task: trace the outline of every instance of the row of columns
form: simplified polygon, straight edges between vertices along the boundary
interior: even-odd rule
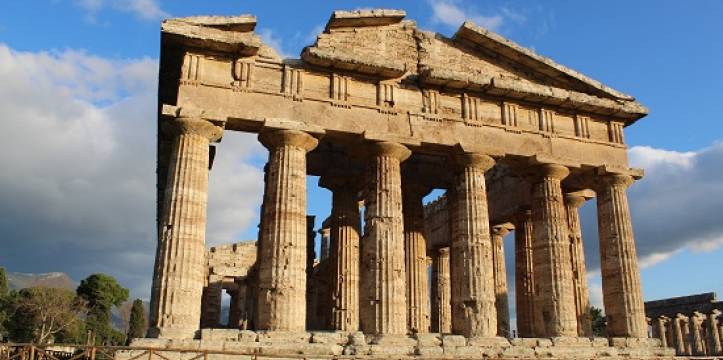
[[[503,283],[501,234],[491,235],[484,173],[495,164],[488,155],[467,153],[454,156],[455,178],[448,192],[450,201],[451,241],[449,252],[449,279],[436,282],[435,301],[451,303],[449,315],[443,310],[431,319],[427,303],[428,285],[421,199],[427,191],[410,185],[402,187],[401,164],[412,152],[398,143],[374,142],[365,145],[363,153],[367,165],[362,191],[365,208],[363,237],[359,229],[359,212],[353,188],[340,179],[327,184],[333,191],[331,246],[335,278],[333,327],[340,330],[361,330],[369,334],[406,335],[409,330],[423,332],[433,319],[435,328],[470,337],[493,337],[509,331],[501,300],[507,288]],[[159,245],[154,280],[151,336],[174,337],[193,337],[199,325],[203,279],[203,262],[210,142],[220,138],[221,128],[205,120],[179,118],[169,123],[174,140],[159,235]],[[306,201],[306,154],[319,143],[313,136],[297,130],[264,131],[258,138],[269,150],[258,247],[258,284],[255,323],[258,330],[304,331],[306,314],[307,238]],[[578,336],[572,263],[581,260],[571,255],[567,214],[560,184],[569,172],[563,165],[538,165],[539,173],[533,185],[531,213],[522,222],[516,242],[524,245],[524,260],[516,269],[528,271],[531,264],[533,274],[520,277],[521,289],[533,292],[534,312],[532,326],[535,336]],[[646,337],[637,266],[625,190],[627,176],[608,176],[609,181],[598,189],[598,203],[604,296],[609,318],[609,333],[614,336]],[[441,252],[434,266],[438,275],[446,270]],[[522,315],[530,305],[523,302],[518,308]],[[450,284],[448,293],[439,287],[446,281]]]
[[[680,356],[706,356],[723,355],[723,327],[721,311],[717,309],[713,309],[709,314],[704,314],[695,310],[689,317],[678,312],[673,318],[663,315],[651,320],[652,330],[652,336],[661,340],[662,345],[676,349],[676,354]]]

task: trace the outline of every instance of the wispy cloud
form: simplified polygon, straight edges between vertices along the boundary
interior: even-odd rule
[[[469,7],[463,7],[455,1],[451,0],[428,0],[429,5],[432,7],[432,21],[438,23],[451,27],[459,27],[465,20],[470,20],[483,27],[494,31],[498,30],[503,24],[506,18],[511,18],[516,21],[521,19],[522,15],[503,9],[499,13],[493,14],[481,14]]]
[[[274,31],[268,28],[263,28],[256,31],[264,43],[275,50],[281,58],[285,58],[284,59],[293,57],[290,52],[286,51],[284,48],[284,44],[282,39],[276,35]]]
[[[155,0],[75,0],[76,4],[86,11],[88,17],[91,21],[95,21],[98,13],[106,9],[110,9],[118,11],[127,12],[132,14],[143,20],[157,20],[161,18],[169,17],[168,13],[161,9],[159,3]]]

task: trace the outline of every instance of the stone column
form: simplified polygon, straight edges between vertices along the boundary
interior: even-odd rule
[[[530,210],[524,210],[515,217],[515,272],[517,329],[519,337],[535,337],[534,327],[535,321],[534,281],[532,248],[533,244],[533,224]]]
[[[632,176],[609,174],[601,176],[597,189],[597,203],[601,264],[601,271],[604,305],[607,318],[607,332],[610,337],[622,337],[645,338],[647,334],[643,301],[634,237],[626,193],[626,189],[633,181]]]
[[[507,282],[504,249],[504,237],[511,231],[511,226],[505,225],[493,226],[491,234],[493,249],[493,258],[495,293],[495,300],[497,316],[497,336],[504,337],[511,337],[509,319],[509,308]]]
[[[535,280],[537,321],[535,332],[537,336],[546,337],[571,336],[577,336],[577,323],[574,296],[572,285],[572,272],[570,258],[567,219],[561,187],[561,181],[569,174],[569,170],[563,166],[551,164],[543,164],[538,167],[538,175],[532,186],[533,250],[533,263]]]
[[[406,287],[408,328],[411,333],[428,333],[430,322],[429,315],[429,291],[428,280],[429,276],[426,255],[426,242],[424,234],[424,211],[422,199],[428,193],[430,189],[406,179],[403,183],[403,204],[404,226],[405,252]]]
[[[578,336],[585,337],[593,337],[592,333],[588,284],[586,276],[586,269],[582,233],[579,216],[579,209],[586,201],[585,197],[571,193],[565,195],[565,202],[569,235],[569,246],[571,257],[571,261],[573,281],[573,288],[576,310],[577,328]]]
[[[674,342],[676,351],[676,355],[686,355],[686,343],[684,329],[687,328],[687,317],[681,314],[677,314],[673,320],[673,328]]]
[[[202,305],[201,328],[213,328],[218,326],[220,322],[221,305],[222,291],[223,291],[221,281],[212,277],[209,281],[208,285],[204,288],[202,298]]]
[[[485,177],[484,173],[493,166],[494,160],[486,155],[466,153],[456,156],[455,160],[458,167],[453,188],[449,190],[450,200],[450,214],[452,229],[452,236],[450,252],[450,265],[452,301],[452,333],[468,337],[495,337],[497,332],[497,321],[493,269],[492,243],[490,235]]]
[[[306,153],[318,145],[318,140],[306,133],[294,130],[278,130],[260,133],[259,139],[269,150],[268,170],[264,198],[263,228],[261,235],[257,266],[258,272],[257,329],[262,330],[304,331],[306,315],[307,222],[306,213]]]
[[[321,179],[320,185],[332,190],[332,207],[329,225],[330,245],[329,254],[332,264],[332,329],[346,331],[359,331],[359,296],[360,274],[359,250],[360,230],[361,223],[357,195],[356,186],[350,178],[335,176],[326,176]]]
[[[326,260],[330,256],[331,252],[331,226],[327,222],[328,219],[322,223],[322,228],[318,231],[320,235],[320,249],[319,260],[320,262]]]
[[[658,316],[654,321],[652,325],[653,329],[653,338],[657,338],[661,340],[662,346],[667,346],[667,338],[666,329],[667,317],[663,316]]]
[[[708,317],[709,348],[711,353],[710,355],[719,355],[723,354],[723,348],[721,344],[721,340],[720,335],[718,330],[719,326],[719,317],[721,314],[721,310],[714,309]]]
[[[451,331],[451,308],[450,269],[450,256],[448,247],[438,249],[432,257],[432,309],[431,313],[432,323],[432,331],[448,335]]]
[[[702,333],[702,324],[705,319],[705,315],[697,311],[695,311],[691,317],[689,322],[691,342],[692,354],[696,356],[701,356],[706,355]]]
[[[365,192],[365,229],[361,245],[361,283],[362,299],[361,327],[366,334],[407,334],[407,304],[405,290],[405,266],[400,163],[412,154],[407,148],[399,144],[387,142],[370,143],[365,150],[368,157],[367,188]]]
[[[164,123],[162,129],[174,137],[171,151],[159,230],[159,248],[157,252],[154,286],[152,290],[151,328],[149,332],[149,337],[174,338],[194,338],[200,325],[202,292],[205,280],[205,240],[209,163],[209,145],[211,141],[219,140],[222,134],[222,128],[202,119],[181,117]]]

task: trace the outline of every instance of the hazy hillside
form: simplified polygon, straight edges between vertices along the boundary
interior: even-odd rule
[[[67,274],[60,272],[42,273],[38,274],[30,273],[26,273],[8,272],[7,274],[9,286],[12,289],[19,289],[37,286],[41,286],[67,289],[75,291],[78,285],[78,284],[71,279]]]

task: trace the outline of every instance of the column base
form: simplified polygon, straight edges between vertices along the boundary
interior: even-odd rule
[[[117,351],[116,360],[130,360],[150,348],[167,358],[179,358],[180,354],[185,353],[184,358],[193,358],[193,351],[206,352],[209,360],[227,360],[230,354],[243,359],[252,358],[255,354],[296,357],[300,355],[315,356],[345,356],[374,360],[431,358],[441,358],[550,359],[564,359],[597,358],[614,360],[623,359],[636,359],[645,360],[674,358],[674,349],[661,347],[657,339],[559,337],[555,338],[519,338],[509,339],[498,337],[468,338],[458,335],[445,335],[434,333],[412,335],[365,335],[359,332],[328,331],[308,332],[274,332],[225,329],[203,329],[200,339],[135,339],[131,344],[132,350]]]
[[[147,332],[147,338],[170,339],[198,339],[200,336],[200,329],[193,327],[150,327]]]

